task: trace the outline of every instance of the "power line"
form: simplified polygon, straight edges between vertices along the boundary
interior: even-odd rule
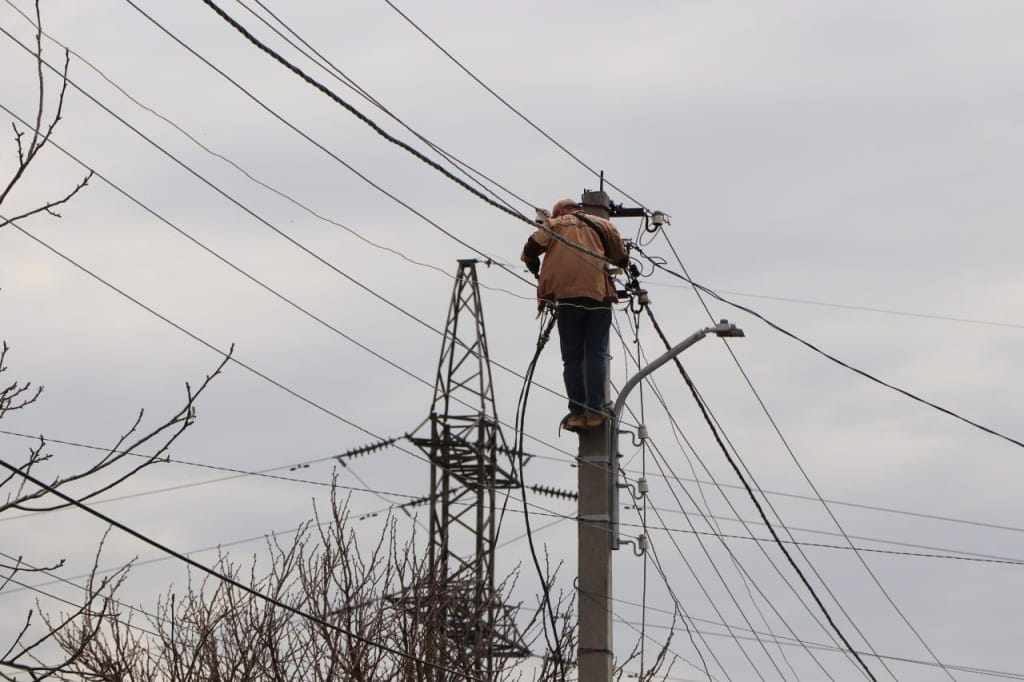
[[[258,39],[232,17],[211,0],[202,0],[206,5],[254,46],[265,53],[291,72],[316,89],[364,123],[385,140],[399,147],[475,196],[506,214],[535,227],[534,221],[520,213],[495,201],[467,183],[436,162],[406,143],[388,133],[372,120],[338,95]]]
[[[43,30],[42,34],[82,62],[135,105],[169,125],[206,153],[228,164],[254,183],[282,198],[321,221],[340,228],[372,247],[392,254],[414,265],[434,271],[450,279],[455,279],[451,273],[435,265],[416,260],[400,250],[385,246],[370,239],[358,231],[336,220],[324,216],[289,194],[263,181],[227,156],[212,149],[187,130],[166,116],[140,101],[90,61]],[[502,292],[508,295],[525,300],[536,301],[536,296],[524,296],[502,288],[480,284],[481,288]],[[10,6],[38,30],[33,20],[9,0],[3,0]]]
[[[850,643],[834,621],[832,616],[803,572],[779,537],[777,532],[769,520],[761,504],[743,473],[727,448],[709,414],[706,406],[697,391],[690,377],[683,371],[677,360],[677,366],[691,390],[697,404],[715,439],[731,467],[747,490],[748,495],[769,531],[787,560],[813,598],[831,626],[847,648],[855,657],[870,679],[876,680],[870,669]],[[649,305],[646,310],[657,330],[656,322],[653,317]]]
[[[852,502],[770,490],[760,489],[759,492],[764,495],[818,502],[824,501],[828,504],[919,518],[993,529],[1013,532],[1024,533],[1024,528],[986,522],[898,509],[889,507],[856,503]],[[744,490],[740,485],[676,476],[676,480],[694,483],[698,485],[713,485],[723,488],[738,490]],[[626,473],[637,474],[637,470],[623,469]],[[660,476],[649,472],[648,476]]]
[[[383,0],[390,7],[471,78],[506,107],[536,131],[596,177],[603,178],[603,173],[596,170],[570,151],[496,92],[478,77],[418,25],[389,0]],[[633,197],[607,179],[603,179],[605,183],[617,190],[636,204],[643,207],[643,203]]]
[[[267,113],[351,172],[364,182],[370,186],[421,219],[435,229],[479,256],[491,262],[525,284],[532,286],[531,282],[508,266],[497,261],[449,231],[356,169],[322,144],[300,129],[207,59],[179,38],[130,0],[124,0],[162,32],[208,67],[230,83]]]
[[[737,518],[740,518],[739,512],[729,497],[724,494],[718,481],[714,479],[710,469],[693,445],[689,442],[668,405],[654,376],[650,375],[646,379],[669,421],[672,433],[680,450],[686,457],[695,476],[696,472],[688,454],[680,439],[680,435],[706,474],[712,478],[712,484],[718,488],[719,493]],[[670,462],[653,439],[649,439],[654,452],[658,456],[654,460],[674,499],[681,512],[684,508],[672,485],[673,479],[698,510],[707,527],[720,534],[722,529],[716,523],[712,523],[713,518],[710,513],[710,503],[704,495],[703,489],[698,486],[701,496],[708,511],[704,511],[679,479]],[[807,603],[805,597],[795,588],[790,580],[762,544],[757,544],[758,548],[768,563],[815,623],[838,644],[833,633],[821,622],[820,617]],[[793,629],[743,565],[724,541],[720,539],[721,544],[729,555],[744,582],[753,586],[788,630],[795,635]],[[638,341],[638,358],[647,361],[646,353]],[[823,665],[808,651],[809,656],[814,660],[825,675],[829,676]],[[632,318],[630,323],[635,325],[637,336],[639,327],[639,310],[634,321]],[[740,521],[749,535],[753,537],[753,532],[741,519]],[[687,519],[692,530],[697,531],[692,523]],[[664,473],[667,468],[671,478]],[[756,603],[751,595],[752,602],[757,609]],[[641,367],[638,359],[637,370]],[[659,513],[659,519],[665,524]]]
[[[716,292],[668,268],[656,259],[652,259],[644,254],[656,268],[689,283],[694,287],[718,300],[755,317],[774,329],[834,363],[871,381],[898,393],[914,401],[934,409],[977,429],[1020,447],[1024,448],[1023,442],[970,419],[952,410],[925,399],[905,389],[896,386],[881,379],[842,360],[766,318],[759,313],[747,307],[729,300]]]
[[[717,420],[706,407],[702,397],[693,382],[676,358],[676,365],[682,377],[690,389],[705,419],[714,432],[715,438],[729,462],[740,478],[744,486],[747,486],[747,491],[754,503],[773,537],[774,538],[778,537],[774,529],[770,524],[766,516],[761,509],[760,505],[736,464],[730,456],[729,452],[715,430],[715,428],[722,429]],[[851,548],[854,548],[856,557],[890,605],[928,653],[937,663],[939,659],[920,633],[903,612],[875,574],[861,554],[856,551],[852,542],[827,504],[822,499],[822,502],[829,516]],[[745,379],[748,385],[775,429],[777,434],[780,438],[787,449],[798,468],[808,482],[812,489],[819,498],[821,498],[820,494],[797,459],[774,419],[768,410],[764,402],[750,380],[744,369],[733,352],[730,346],[726,343],[727,348]],[[852,620],[832,593],[827,584],[822,581],[826,589],[833,598],[850,621],[853,626],[864,640],[869,649],[875,650],[857,626]],[[669,342],[655,320],[649,306],[648,305],[647,311],[658,334],[667,347]],[[804,554],[802,548],[796,547],[820,580],[821,578],[814,567]],[[777,518],[781,519],[769,500],[765,497],[765,501],[773,511]],[[744,463],[747,475],[752,477],[751,473]],[[883,667],[891,674],[884,662],[882,662]],[[786,529],[791,539],[794,539],[790,531]],[[673,253],[675,253],[678,260],[678,255],[672,246]],[[783,550],[789,560],[788,553]],[[790,560],[795,569],[795,563]],[[809,585],[805,579],[805,584]],[[679,259],[681,266],[682,261]],[[817,596],[813,595],[817,600]],[[947,675],[951,676],[947,671]],[[735,453],[735,447],[733,449]]]
[[[131,201],[179,234],[221,262],[281,300],[352,343],[426,386],[433,386],[429,382],[366,346],[322,318],[309,311],[227,259],[181,228],[162,216],[104,176],[93,169],[56,142],[50,139],[49,143]],[[88,93],[69,80],[70,84],[120,122],[159,150],[182,167],[251,216],[294,245],[352,283],[437,335],[444,336],[443,332],[389,299],[383,296],[298,242],[229,195],[122,119]],[[516,371],[497,361],[493,361],[494,365],[515,376],[522,378]],[[1,103],[0,108],[17,120],[24,122],[18,115]],[[531,435],[530,438],[565,454],[569,453]],[[536,384],[544,390],[557,396],[564,397],[561,393],[543,384]],[[0,31],[19,44],[24,49],[29,49],[0,27]],[[480,352],[474,349],[468,350],[475,355]]]
[[[354,91],[413,135],[458,168],[468,178],[490,194],[494,198],[511,208],[508,202],[502,199],[490,188],[485,185],[479,178],[497,187],[512,197],[533,209],[537,208],[532,203],[428,139],[410,126],[346,74],[333,62],[315,48],[260,0],[254,0],[256,4],[296,39],[301,46],[284,34],[265,18],[240,0],[236,0],[238,4],[304,56],[347,87]]]
[[[327,87],[290,62],[277,52],[258,39],[211,0],[201,0],[212,10],[253,45],[357,118],[368,126],[387,141],[401,148],[448,179],[486,203],[535,229],[542,230],[574,251],[610,263],[610,259],[602,253],[597,253],[562,236],[544,225],[490,198],[439,164],[411,146],[386,132],[377,124]],[[132,0],[124,0],[134,7]]]
[[[1004,322],[971,318],[897,310],[860,305],[838,303],[818,300],[743,292],[720,289],[715,289],[721,294],[816,306],[877,313],[916,318],[1007,328],[1024,329],[1024,324]],[[653,286],[677,289],[692,290],[691,286],[654,282],[648,283]]]
[[[347,628],[326,621],[312,614],[283,602],[199,562],[188,557],[78,500],[66,494],[58,488],[48,484],[0,458],[0,466],[71,505],[97,518],[146,544],[159,550],[181,562],[188,565],[254,597],[295,615],[384,651],[447,673],[457,674],[456,672],[444,666],[432,663],[361,635]]]
[[[704,470],[712,479],[712,483],[716,486],[723,499],[743,525],[749,536],[753,537],[753,532],[743,521],[732,500],[722,490],[720,484],[714,479],[710,469],[683,433],[672,411],[667,404],[654,376],[650,375],[646,379],[668,418],[673,434],[680,449],[686,455],[686,450],[679,441],[680,434]],[[709,500],[703,498],[708,510],[707,516],[686,488],[680,481],[667,457],[662,454],[656,443],[651,439],[653,450],[660,458],[654,460],[667,484],[672,495],[682,512],[682,505],[671,483],[672,478],[697,508],[709,529],[720,535],[721,529],[711,521]],[[768,563],[811,618],[834,642],[839,643],[834,634],[820,619],[820,615],[808,604],[805,597],[798,591],[789,578],[779,566],[777,562],[768,552],[763,543],[758,543],[757,547]],[[743,579],[753,585],[783,624],[795,637],[795,632],[774,605],[773,601],[766,596],[743,565],[733,554],[726,542],[719,540],[734,562]],[[816,662],[826,676],[830,675],[812,653],[808,651],[808,655]],[[640,347],[640,357],[646,359],[646,355]],[[672,476],[671,478],[664,473],[666,468]],[[691,522],[691,530],[696,531]],[[702,488],[700,496],[704,497]]]
[[[249,477],[254,477],[402,498],[414,502],[422,498],[411,494],[379,489],[345,485],[337,483],[275,475],[269,473],[286,469],[295,470],[313,464],[335,459],[337,455],[326,456],[254,471],[209,464],[201,462],[169,458],[160,462],[232,473],[232,475],[98,500],[93,505],[101,504],[175,491]],[[861,551],[889,555],[1011,565],[1024,565],[1024,558],[1014,558],[863,536],[848,536],[852,539],[930,550],[932,553],[899,551],[792,540],[784,541],[790,544],[808,547]],[[745,535],[727,534],[720,531],[703,532],[690,529],[670,527],[663,521],[661,526],[649,526],[651,530],[769,543],[774,542],[769,538],[760,538],[751,534]],[[148,458],[145,454],[47,437],[45,442],[92,450]],[[534,514],[555,517],[557,521],[572,520],[573,517],[558,515],[540,506]],[[48,512],[40,511],[0,518],[0,523],[34,516]],[[762,524],[737,518],[709,516],[700,511],[701,517],[758,525]],[[0,434],[38,440],[38,436],[0,429]],[[817,534],[840,535],[826,531],[788,526],[792,530]],[[662,512],[689,515],[686,511],[661,510]],[[392,504],[385,509],[399,508],[409,503]],[[638,525],[625,523],[627,527],[644,528],[643,524]]]
[[[66,78],[45,60],[41,60],[50,70],[66,79],[69,84],[119,122],[151,145],[183,169],[251,217],[336,273],[392,308],[426,328],[442,336],[443,332],[351,276],[271,223],[225,191],[194,169],[183,162],[114,112],[71,80]],[[343,161],[300,131],[212,64],[175,36],[140,9],[130,0],[125,0],[165,33],[246,94],[277,118],[351,170],[355,171]],[[273,290],[207,247],[190,235],[160,216],[106,178],[99,176],[109,185],[176,231],[223,262],[241,273],[294,307],[298,306]],[[606,260],[607,259],[567,240],[560,235],[552,233],[554,237],[576,250]],[[31,50],[0,26],[0,31],[27,52],[33,54]],[[51,140],[52,144],[85,168],[90,167]],[[499,362],[493,360],[493,364],[519,378],[524,378],[513,370]],[[556,396],[565,397],[563,394],[542,384],[536,384],[546,391]],[[1,103],[0,106],[14,118],[21,119]],[[487,258],[482,252],[460,241],[476,253]],[[527,281],[517,274],[512,273],[523,282]],[[532,227],[539,227],[531,221]],[[417,380],[427,384],[422,378]],[[508,271],[506,266],[498,265]],[[475,355],[478,351],[471,350]],[[429,221],[425,216],[420,216]],[[410,374],[407,370],[401,370]]]

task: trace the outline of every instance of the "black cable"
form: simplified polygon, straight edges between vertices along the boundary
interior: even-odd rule
[[[411,146],[388,133],[372,120],[338,95],[329,88],[312,77],[261,41],[211,0],[202,0],[205,4],[254,46],[265,53],[291,72],[316,89],[364,123],[385,140],[399,147],[475,196],[497,209],[523,222],[535,227],[536,223],[528,217],[493,200],[439,164]]]
[[[311,144],[319,149],[373,188],[418,217],[435,229],[482,258],[486,259],[524,283],[532,286],[531,282],[508,266],[492,260],[489,256],[458,237],[372,180],[297,127],[239,83],[176,36],[138,6],[131,0],[124,0],[161,31],[183,48],[230,83],[266,112]]]
[[[206,153],[217,158],[231,166],[251,181],[282,198],[321,221],[340,228],[367,244],[377,249],[393,254],[412,264],[432,270],[450,279],[455,279],[451,273],[435,265],[415,260],[399,250],[391,248],[375,242],[349,226],[320,214],[301,201],[256,177],[250,172],[228,157],[210,148],[195,136],[171,119],[143,103],[114,81],[104,72],[76,51],[69,48],[44,30],[42,34],[87,66],[135,105],[169,125]],[[535,301],[535,296],[522,296],[506,289],[480,284],[482,288],[498,291],[526,300]],[[32,19],[9,0],[4,1],[38,30]]]
[[[786,450],[802,475],[825,509],[832,522],[844,537],[848,544],[853,547],[852,541],[848,538],[845,530],[840,523],[797,458],[794,452],[760,394],[754,386],[752,381],[727,340],[724,340],[725,347],[754,396]],[[923,647],[934,660],[938,662],[938,657],[927,642],[885,588],[875,573],[867,563],[865,559],[858,553],[857,558],[886,600]],[[671,240],[666,233],[665,239],[672,253],[687,279],[689,280],[689,274],[679,254]],[[698,288],[694,286],[694,290],[710,319],[715,321]],[[734,451],[739,462],[746,471],[748,476],[753,476],[733,446]],[[778,519],[778,514],[769,500],[765,496],[765,500]],[[712,419],[721,431],[721,426],[712,413]],[[826,583],[822,582],[826,590],[835,599]],[[860,635],[864,637],[855,623],[851,620],[851,622]],[[820,580],[821,579],[812,563],[811,568]],[[677,359],[676,363],[681,372],[685,373]],[[844,614],[849,618],[841,604],[836,600]],[[865,636],[864,640],[868,647],[872,648]],[[728,442],[728,437],[722,430],[722,434]],[[891,674],[883,661],[883,666]],[[663,342],[667,342],[662,334]],[[696,391],[694,386],[691,391]],[[764,495],[758,486],[760,493]],[[802,555],[802,549],[798,548]],[[952,675],[946,674],[952,679]],[[791,533],[789,538],[793,539]],[[642,250],[638,249],[642,254]]]
[[[406,143],[389,134],[373,121],[324,85],[307,74],[257,38],[211,0],[201,0],[212,10],[253,45],[320,92],[355,116],[387,141],[403,149],[422,162],[486,203],[530,226],[534,229],[541,229],[570,248],[605,262],[611,262],[607,256],[592,251],[565,238],[532,219],[491,199],[439,164]],[[132,0],[124,0],[134,7]]]
[[[0,466],[53,495],[131,536],[198,570],[254,597],[321,626],[341,633],[351,638],[384,651],[447,673],[457,674],[454,670],[419,658],[363,636],[346,628],[330,623],[300,609],[278,600],[188,557],[66,494],[59,489],[40,480],[28,473],[0,458]]]
[[[972,420],[956,412],[921,397],[905,389],[898,387],[847,363],[768,319],[752,309],[727,299],[713,290],[698,283],[681,274],[675,272],[644,254],[657,268],[673,276],[689,283],[694,287],[720,301],[755,317],[774,329],[834,363],[867,379],[902,395],[914,401],[934,409],[984,432],[1023,448],[1023,442]]]
[[[771,632],[771,628],[761,609],[750,590],[751,583],[767,604],[773,608],[775,607],[725,542],[720,541],[737,571],[750,599],[752,605],[767,629]],[[636,355],[635,359],[627,350],[625,339],[620,330],[616,330],[626,355],[632,359],[637,372],[643,367],[644,351],[640,341],[640,317],[646,304],[634,305],[635,301],[631,300],[629,310],[631,314],[628,318],[630,323],[633,336],[633,343],[636,347]],[[727,583],[724,576],[715,563],[710,553],[702,541],[697,540],[705,556],[732,602],[739,612],[744,621],[751,625],[749,619]],[[675,427],[674,418],[653,381],[653,377],[647,377],[648,381],[640,382],[640,397],[641,415],[638,420],[641,423],[646,423],[642,412],[644,404],[644,390],[645,384],[650,383],[655,397],[661,404]],[[671,470],[669,463],[655,445],[653,439],[647,438],[641,440],[642,453],[646,456],[648,443],[653,446],[657,454],[664,462],[667,467]],[[763,652],[781,677],[786,677],[766,648],[762,645]],[[634,292],[640,291],[640,286],[637,277],[633,273],[630,283],[630,289]],[[685,491],[697,508],[699,513],[710,528],[714,527],[689,493]],[[793,674],[793,679],[799,678],[781,648],[780,653]],[[646,519],[648,495],[644,495],[643,522],[646,529]],[[681,510],[682,505],[670,484],[670,490]],[[655,459],[655,463],[664,477],[664,469],[661,463]],[[776,614],[788,629],[793,630],[776,610]],[[697,530],[688,516],[687,521],[693,530]],[[680,549],[673,538],[673,544],[682,557]],[[664,526],[664,522],[658,512],[658,517]],[[641,473],[646,477],[646,467]],[[632,497],[632,488],[627,488],[630,492]],[[637,501],[634,496],[634,508]],[[827,671],[822,670],[828,675]]]
[[[744,527],[749,536],[753,537],[753,532],[742,518],[739,513],[730,497],[726,495],[722,489],[722,485],[715,479],[710,469],[700,456],[696,449],[686,438],[678,424],[675,418],[660,392],[657,388],[657,383],[653,375],[646,378],[655,389],[655,394],[659,399],[672,427],[672,431],[674,436],[678,433],[682,435],[694,456],[707,474],[712,479],[712,483],[716,488],[729,508]],[[805,598],[796,588],[778,565],[775,559],[769,555],[767,551],[762,545],[758,544],[758,548],[769,564],[805,610],[818,626],[822,628],[824,633],[832,639],[837,645],[841,644],[829,627],[821,621],[819,615],[811,605],[807,604]],[[821,581],[829,595],[835,600],[843,614],[849,618],[849,616],[846,611],[817,571],[813,564],[808,561],[811,569]],[[688,495],[693,503],[699,508],[699,506],[682,484],[679,479],[667,458],[662,455],[662,460],[665,465],[673,476],[672,477]],[[708,411],[716,425],[720,430],[725,440],[729,442],[728,436],[722,429],[714,415],[708,406]],[[720,529],[705,518],[708,527],[720,533]],[[749,574],[746,569],[742,569],[752,584],[757,585]],[[751,475],[751,480],[755,487],[760,491],[757,481]],[[746,469],[745,464],[734,449],[737,459]],[[681,450],[685,455],[686,451],[679,442],[678,436],[676,438],[677,444],[679,444]],[[783,525],[783,529],[790,534],[790,539],[795,540],[787,527]],[[671,486],[669,479],[663,475],[669,485],[670,491],[674,492]],[[821,665],[813,655],[808,652],[817,663],[821,668]],[[681,363],[676,359],[677,368],[681,367]],[[854,623],[855,628],[859,634],[863,635]],[[707,499],[705,498],[705,505],[710,509]],[[769,501],[769,507],[774,512],[774,508]],[[795,545],[800,552],[803,553],[799,545]],[[741,486],[737,486],[740,490],[746,490]],[[704,498],[703,489],[700,489],[701,494]],[[850,656],[851,662],[852,660],[856,666],[856,662]],[[780,620],[785,621],[779,613]],[[691,470],[693,470],[692,463],[691,464]]]
[[[753,537],[753,532],[741,517],[732,500],[724,493],[719,482],[714,479],[710,469],[686,437],[662,394],[653,375],[644,380],[651,384],[652,390],[669,420],[676,441],[685,456],[687,452],[680,442],[677,433],[681,434],[694,456],[708,475],[722,498],[750,536]],[[700,491],[708,511],[707,515],[677,476],[670,462],[652,439],[650,443],[661,460],[655,459],[655,463],[661,471],[660,475],[665,481],[681,512],[686,514],[671,482],[673,479],[694,505],[707,526],[712,532],[707,534],[712,536],[721,535],[721,529],[710,521],[710,505],[702,490]],[[763,545],[759,543],[757,547],[768,563],[815,623],[839,645],[838,641],[796,588],[778,565],[776,560],[769,554]],[[750,573],[734,554],[728,545],[720,536],[719,541],[734,563],[743,580],[752,584],[785,627],[795,636],[793,629],[754,579]],[[823,665],[810,651],[806,652],[827,677],[831,677]],[[646,356],[641,348],[641,356],[646,362]],[[690,523],[691,529],[696,534],[696,528]],[[664,520],[659,530],[665,530]],[[672,476],[665,475],[665,468]],[[681,551],[677,545],[677,551]]]
[[[56,148],[138,206],[184,237],[265,290],[351,342],[427,386],[433,385],[363,345],[321,318],[313,314],[210,248],[185,231],[156,212],[52,140],[47,143]],[[116,119],[217,192],[273,231],[344,278],[432,332],[443,337],[443,332],[346,273],[273,225],[213,184],[128,123],[69,80],[70,84]],[[523,378],[514,370],[496,361],[493,364],[515,376]],[[20,117],[0,102],[0,108],[14,118],[24,123]],[[532,436],[535,440],[567,455],[572,454]],[[561,393],[542,384],[537,385],[556,396],[564,397]],[[24,48],[29,49],[0,27],[0,31]],[[476,356],[478,351],[467,349]]]
[[[830,625],[850,652],[856,659],[871,680],[876,680],[875,676],[838,627],[828,610],[784,544],[766,515],[763,508],[736,462],[722,440],[718,430],[709,415],[707,409],[694,384],[677,360],[677,365],[715,439],[730,465],[746,489],[747,493],[776,543],[809,592]],[[664,342],[668,342],[653,316],[648,305],[647,311],[655,328]]]
[[[550,595],[550,586],[539,561],[534,543],[526,492],[523,439],[529,393],[535,368],[543,350],[550,338],[551,332],[557,319],[556,315],[545,306],[544,313],[551,317],[546,321],[542,318],[534,355],[530,362],[520,391],[515,420],[515,441],[514,448],[517,454],[512,459],[513,468],[518,461],[519,473],[519,484],[523,506],[523,516],[531,557],[543,591],[543,601],[552,630],[552,639],[548,639],[546,623],[544,629],[548,650],[555,655],[556,671],[560,669],[563,682],[566,678],[566,661],[560,645],[556,616]],[[502,508],[502,519],[505,514]]]
[[[114,112],[56,69],[43,59],[46,66],[91,101],[182,168],[247,214],[286,240],[336,273],[392,308],[442,337],[444,333],[388,299],[345,272],[284,232],[259,215],[172,154]],[[299,130],[215,66],[196,52],[139,8],[130,0],[124,0],[180,45],[234,85],[283,123],[291,128],[343,165],[359,175],[356,171],[338,157]],[[494,262],[482,252],[455,237],[366,178],[360,177],[446,234],[484,258],[490,263]],[[105,178],[100,177],[112,187],[196,244],[209,251],[205,246],[163,218]],[[543,228],[560,242],[579,252],[607,261],[607,257],[593,252],[555,233],[547,228]],[[14,36],[1,27],[1,32],[31,55],[31,49],[22,43]],[[51,140],[53,145],[85,168],[90,167]],[[529,283],[525,278],[499,263],[494,263],[523,281]],[[518,373],[498,362],[493,362],[496,366],[520,378]],[[555,395],[565,397],[560,393],[542,384],[538,384],[545,390]],[[22,120],[1,103],[0,107],[15,119]],[[210,251],[219,259],[230,265],[228,261]],[[532,227],[539,227],[531,221]]]
[[[439,50],[482,87],[526,123],[596,177],[602,178],[605,183],[617,190],[636,204],[643,206],[642,203],[614,184],[603,177],[603,173],[596,170],[587,164],[542,129],[492,89],[472,72],[413,21],[389,0],[384,0],[387,4]]]
[[[1024,533],[1024,528],[938,515],[910,511],[887,507],[849,502],[830,499],[824,499],[826,503],[830,505],[845,506],[854,508],[926,519],[1020,533]],[[761,495],[783,497],[801,500],[820,502],[823,498],[771,490],[759,489]],[[743,490],[743,486],[737,485],[676,476],[676,480],[694,483],[701,485],[715,485],[721,488]],[[636,475],[637,470],[623,469],[627,473]]]
[[[882,308],[792,297],[788,297],[718,289],[716,290],[722,294],[799,304],[815,306],[876,313],[922,319],[1016,329],[1024,329],[1024,324],[986,320],[945,315],[923,313]],[[691,290],[691,286],[657,283],[651,285],[669,288]]]
[[[532,209],[538,208],[527,200],[433,142],[415,130],[346,74],[333,62],[315,48],[261,1],[255,0],[256,4],[279,24],[300,43],[301,47],[241,0],[236,0],[238,4],[301,54],[362,97],[413,135],[462,171],[464,175],[490,194],[494,198],[510,208],[509,202],[505,201],[478,179],[474,175],[492,184]],[[320,60],[314,59],[310,52]]]

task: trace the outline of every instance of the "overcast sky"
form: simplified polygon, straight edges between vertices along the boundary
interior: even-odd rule
[[[677,269],[669,239],[695,278],[847,362],[1017,440],[1024,439],[1021,344],[1024,80],[1024,5],[1012,1],[860,2],[531,2],[400,2],[400,8],[507,101],[639,203],[671,214],[673,222],[644,249]],[[201,2],[136,2],[156,22],[251,93],[251,99],[126,2],[45,0],[44,29],[72,50],[69,91],[54,141],[98,174],[56,219],[44,215],[20,223],[30,233],[182,327],[316,403],[379,436],[401,436],[428,416],[441,336],[455,265],[474,254],[438,228],[525,275],[517,260],[530,228],[454,186],[250,45]],[[721,302],[705,299],[714,318],[735,320],[748,336],[729,345],[785,440],[784,444],[724,343],[709,338],[683,359],[754,481],[766,491],[814,497],[816,488],[856,547],[1024,561],[1023,449],[869,382]],[[168,417],[220,356],[10,227],[0,230],[0,336],[12,346],[9,376],[47,387],[37,406],[4,419],[3,430],[110,447],[143,407],[150,426]],[[527,200],[508,199],[525,214],[597,185],[597,178],[481,88],[382,0],[264,4],[407,125]],[[800,562],[844,630],[880,679],[947,680],[935,657],[959,680],[1024,675],[1022,565],[804,547]],[[808,594],[774,545],[651,529],[650,537],[676,597],[706,636],[697,642],[717,679],[821,679],[822,670],[805,648],[730,639],[721,623],[832,646],[831,635],[810,617]],[[199,402],[198,421],[172,449],[174,458],[247,471],[320,459],[374,439],[232,364]],[[752,505],[742,493],[689,480],[739,485],[675,370],[666,366],[654,379],[682,433],[678,433],[648,386],[643,407],[654,445],[684,485],[660,478],[656,452],[626,448],[627,469],[650,471],[648,525],[765,538]],[[324,486],[248,477],[104,504],[103,511],[182,551],[294,529],[327,494]],[[480,266],[487,330],[494,370],[499,415],[509,424],[537,335],[532,288],[502,268]],[[556,432],[565,410],[557,346],[552,343],[539,362],[527,417],[528,482],[575,489],[575,436]],[[50,561],[66,556],[65,577],[85,571],[104,526],[78,512],[0,520],[3,551]],[[354,460],[339,482],[404,495],[427,494],[428,467],[396,449]],[[674,341],[710,323],[693,290],[661,271],[645,278],[655,315]],[[9,215],[67,191],[87,172],[54,145],[39,158],[2,211]],[[257,3],[223,0],[223,9],[396,136],[417,141],[372,105],[302,57],[248,13]],[[34,113],[34,65],[28,52],[2,36],[0,104],[27,120]],[[821,502],[767,494],[797,541],[846,545]],[[151,609],[160,593],[186,579],[183,567],[164,562],[137,567],[124,587],[125,600]],[[644,562],[625,547],[615,555],[617,616],[639,624]],[[119,495],[215,479],[218,472],[166,463],[132,478]],[[647,561],[648,637],[663,642],[674,603],[664,582]],[[565,520],[536,534],[564,566],[559,587],[570,591],[575,570],[575,524]],[[417,378],[397,370],[268,292],[172,229],[170,224]],[[33,40],[27,0],[2,0],[0,27],[27,45]],[[676,632],[674,678],[708,679],[689,637]],[[127,537],[112,535],[99,564],[109,566],[157,554]],[[613,338],[613,382],[623,384],[635,349],[627,313],[616,316],[627,342]],[[846,657],[826,650],[815,656],[836,680],[863,679]],[[72,470],[95,455],[53,444],[54,470]],[[371,512],[407,498],[354,493],[353,513]],[[35,598],[22,592],[0,596],[6,625]],[[539,585],[526,560],[515,598],[533,603]],[[498,564],[506,571],[529,556],[522,539],[503,549]],[[2,457],[23,459],[28,439],[0,434]],[[327,483],[333,471],[329,460],[287,475]],[[616,624],[616,653],[629,652],[640,626]],[[850,503],[1008,527],[1002,529],[866,509]],[[534,496],[546,512],[573,516],[573,503]],[[639,345],[653,359],[660,342],[644,318]],[[3,173],[13,170],[16,147],[10,133],[0,146]],[[403,207],[343,166],[338,158],[409,206]],[[254,541],[231,549],[241,560],[261,553]],[[522,534],[518,516],[504,524],[502,540]],[[334,270],[269,229],[268,223],[318,255]],[[356,524],[369,542],[379,529],[373,520]],[[47,41],[45,57],[59,65],[62,48]],[[635,237],[639,221],[620,219],[623,236]],[[206,151],[152,112],[186,130]]]

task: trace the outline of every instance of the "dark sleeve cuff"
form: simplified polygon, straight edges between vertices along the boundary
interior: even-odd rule
[[[546,250],[532,238],[529,238],[524,247],[521,258],[524,262],[538,260],[540,255]]]

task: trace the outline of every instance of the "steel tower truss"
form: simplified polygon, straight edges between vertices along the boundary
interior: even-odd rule
[[[431,463],[429,568],[433,607],[445,610],[431,619],[441,630],[436,662],[465,670],[468,661],[474,676],[489,680],[494,676],[494,658],[529,655],[512,618],[512,610],[500,603],[495,591],[496,499],[499,490],[519,487],[507,445],[498,422],[475,259],[460,260],[448,314],[429,420],[430,436],[411,438],[429,457]]]

